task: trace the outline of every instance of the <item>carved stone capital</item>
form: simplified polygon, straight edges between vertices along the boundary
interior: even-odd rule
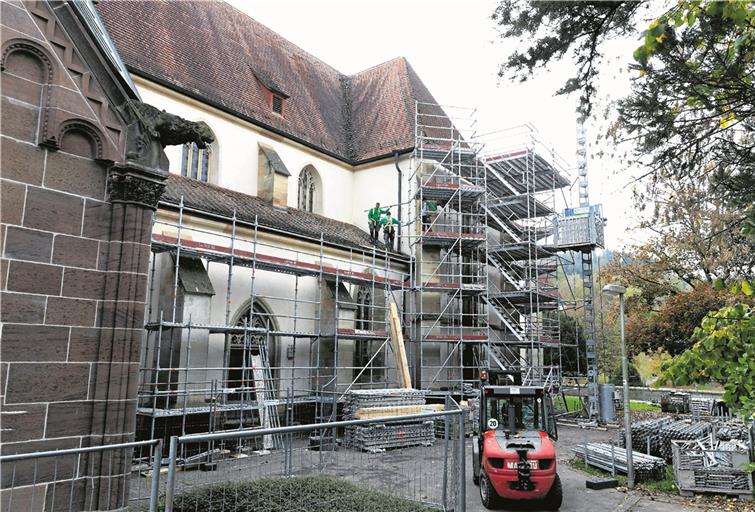
[[[154,170],[132,162],[128,162],[124,164],[116,164],[111,167],[108,175],[107,188],[109,201],[113,203],[129,203],[155,210],[165,188],[165,175]]]

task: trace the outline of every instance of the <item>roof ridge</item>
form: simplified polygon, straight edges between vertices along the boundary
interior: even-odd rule
[[[348,76],[355,77],[379,67],[385,66],[396,61],[400,61],[407,62],[406,57],[402,56],[398,56],[382,62],[381,62],[370,67],[359,71]]]

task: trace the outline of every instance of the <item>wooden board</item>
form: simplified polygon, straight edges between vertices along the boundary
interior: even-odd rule
[[[400,406],[372,407],[359,408],[354,415],[357,419],[364,419],[394,416],[413,415],[431,411],[437,412],[445,410],[444,404],[426,404],[424,405]]]
[[[405,347],[401,327],[400,319],[397,308],[395,303],[390,303],[390,326],[391,342],[396,362],[398,377],[398,383],[401,387],[410,388],[412,387]]]

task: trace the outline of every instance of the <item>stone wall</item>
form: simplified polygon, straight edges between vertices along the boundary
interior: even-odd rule
[[[0,358],[0,397],[2,404],[2,455],[102,445],[132,440],[135,427],[136,390],[143,323],[153,208],[161,188],[160,171],[143,181],[143,169],[125,164],[128,125],[119,107],[128,98],[69,5],[61,3],[2,2],[2,130],[0,134],[2,156],[0,230],[0,272],[2,339]],[[74,467],[63,468],[56,458],[41,459],[35,464],[19,462],[14,473],[3,468],[0,509],[7,510],[13,483],[13,508],[24,502],[24,484],[36,480],[34,510],[51,509],[53,492],[59,496],[55,508],[71,503],[73,510],[109,510],[123,507],[125,476],[130,470],[130,461],[91,454]],[[45,484],[56,476],[58,484]]]

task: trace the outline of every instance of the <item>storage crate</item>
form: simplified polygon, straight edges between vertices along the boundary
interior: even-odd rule
[[[717,441],[711,436],[703,441],[672,441],[673,464],[676,483],[682,496],[690,496],[696,493],[716,493],[736,495],[743,500],[752,500],[753,484],[752,473],[744,470],[750,460],[749,451],[746,446],[738,446],[734,443],[729,442],[723,443]]]

